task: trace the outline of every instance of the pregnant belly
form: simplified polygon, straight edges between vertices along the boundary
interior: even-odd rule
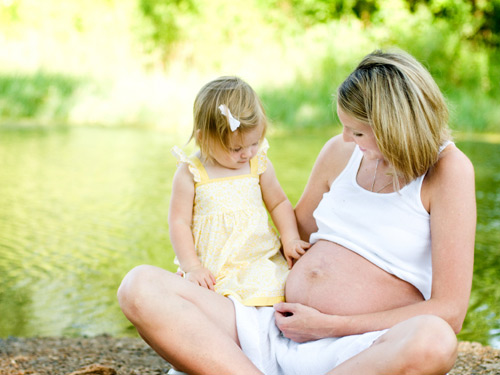
[[[386,310],[412,304],[423,300],[421,293],[412,285],[388,273],[357,254],[337,244],[327,241],[318,241],[299,260],[291,270],[286,283],[286,302],[298,302],[315,308],[322,312],[337,315],[346,315],[367,313]]]

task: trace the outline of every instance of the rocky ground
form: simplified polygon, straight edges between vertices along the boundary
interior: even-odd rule
[[[106,335],[90,338],[10,338],[0,341],[0,375],[147,375],[154,375],[166,374],[170,367],[168,363],[163,360],[139,338],[115,338]],[[450,375],[500,375],[500,351],[477,343],[461,342],[459,348],[459,357]]]

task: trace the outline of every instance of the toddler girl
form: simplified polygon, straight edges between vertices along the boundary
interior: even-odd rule
[[[178,159],[179,166],[174,176],[169,215],[170,238],[176,255],[176,262],[188,280],[226,296],[231,296],[246,305],[257,306],[271,305],[284,300],[284,285],[289,268],[309,248],[309,244],[300,240],[293,208],[277,180],[273,167],[266,155],[268,144],[264,137],[267,125],[265,113],[257,94],[247,83],[236,77],[221,77],[206,84],[197,95],[194,105],[194,126],[190,140],[194,138],[200,150],[188,158],[177,146],[172,151]],[[280,239],[269,223],[268,211],[280,234],[285,258],[280,251]]]

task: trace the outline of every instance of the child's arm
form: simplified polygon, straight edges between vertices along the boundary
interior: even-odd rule
[[[196,254],[191,228],[194,197],[195,192],[193,179],[191,173],[189,172],[187,164],[183,163],[179,167],[174,175],[172,189],[168,220],[170,237],[172,245],[180,264],[181,269],[185,272],[187,279],[201,286],[214,290],[215,279],[209,270],[203,267]]]
[[[297,224],[293,208],[285,193],[277,180],[274,169],[271,162],[267,159],[267,169],[260,176],[260,183],[264,202],[280,234],[284,252],[289,268],[293,267],[293,263],[301,257],[310,246],[310,244],[301,240],[298,231]]]

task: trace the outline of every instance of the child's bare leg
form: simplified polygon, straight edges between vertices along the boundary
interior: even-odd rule
[[[328,374],[336,375],[349,374],[380,375],[402,375],[406,374],[423,375],[443,375],[453,367],[457,356],[457,342],[455,334],[449,325],[443,320],[435,316],[427,315],[413,318],[399,324],[390,329],[387,333],[379,338],[372,346],[339,366]]]
[[[250,362],[239,347],[236,328],[234,306],[230,300],[167,271],[153,266],[139,266],[130,271],[124,279],[118,291],[119,303],[124,313],[148,344],[161,356],[178,369],[194,374],[260,374],[259,370]]]

